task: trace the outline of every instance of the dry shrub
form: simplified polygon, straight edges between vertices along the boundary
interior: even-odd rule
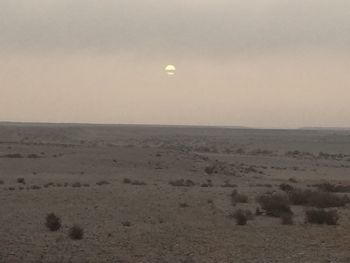
[[[250,210],[246,209],[247,210],[239,209],[233,213],[229,216],[236,220],[237,225],[246,225],[246,224],[248,220],[252,220],[254,218],[253,214]]]
[[[290,200],[292,204],[297,205],[305,205],[312,206],[320,208],[337,207],[341,207],[346,205],[346,204],[350,202],[349,198],[345,195],[343,196],[339,196],[333,193],[325,192],[317,190],[312,190],[308,189],[304,190],[300,189],[293,189],[295,190],[289,192],[288,195]]]
[[[80,182],[76,182],[72,184],[72,187],[77,188],[82,186]]]
[[[72,226],[69,230],[69,237],[74,240],[81,240],[83,237],[84,233],[83,228],[77,225]]]
[[[265,210],[266,214],[266,215],[276,217],[281,217],[282,215],[287,213],[292,214],[291,208],[290,207],[288,198],[284,195],[277,194],[271,195],[273,194],[265,194],[258,197],[257,200],[263,210]]]
[[[17,183],[25,184],[25,179],[23,178],[17,178]]]
[[[46,217],[46,222],[45,224],[47,228],[51,231],[57,231],[61,226],[61,219],[53,213],[49,213]]]
[[[331,210],[327,211],[323,209],[314,209],[306,211],[306,222],[313,224],[319,224],[336,225],[339,219],[339,216],[336,210]]]
[[[171,181],[168,183],[173,186],[189,187],[194,186],[195,184],[192,180],[186,179],[188,180],[180,179],[179,180]]]
[[[284,225],[292,225],[294,224],[293,215],[292,213],[283,213],[283,215],[282,213],[280,217],[281,219],[281,223]]]
[[[237,190],[233,190],[231,194],[231,200],[233,205],[235,205],[237,203],[247,203],[248,201],[248,197],[246,195],[242,194],[240,194]]]
[[[290,192],[290,191],[294,190],[294,187],[289,184],[283,183],[279,185],[279,187],[282,191],[286,192]]]
[[[100,186],[105,185],[111,184],[107,181],[103,180],[101,181],[96,182],[96,185]]]

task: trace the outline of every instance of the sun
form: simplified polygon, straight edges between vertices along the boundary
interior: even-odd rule
[[[165,71],[167,74],[168,75],[175,75],[176,69],[176,67],[174,65],[170,64],[165,67]]]

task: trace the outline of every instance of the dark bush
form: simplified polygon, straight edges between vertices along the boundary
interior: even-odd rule
[[[273,195],[269,194],[265,194],[258,197],[257,200],[263,210],[265,210],[267,216],[279,217],[283,215],[284,214],[288,213],[292,214],[292,212],[290,207],[288,198],[284,195],[277,194]]]
[[[224,181],[226,182],[220,187],[234,188],[238,186],[235,184],[231,184],[230,181],[226,180],[228,181]]]
[[[76,182],[72,184],[72,187],[77,188],[77,187],[81,187],[82,186],[80,182]]]
[[[142,181],[134,180],[130,183],[133,185],[138,185],[139,186],[146,185],[146,183]]]
[[[7,158],[23,158],[23,155],[22,155],[18,153],[14,154],[7,154],[0,157]]]
[[[248,201],[248,197],[246,195],[242,194],[240,194],[237,190],[233,190],[231,194],[231,200],[233,205],[235,205],[237,203],[247,203]]]
[[[230,216],[236,220],[237,225],[246,225],[246,224],[248,220],[246,213],[247,212],[241,209],[239,209],[237,210]]]
[[[84,234],[83,228],[77,225],[75,225],[69,229],[69,237],[74,240],[79,240],[83,238],[83,234]]]
[[[319,224],[336,225],[338,220],[339,220],[339,216],[336,210],[331,210],[327,211],[323,209],[314,209],[306,211],[306,222],[313,224]]]
[[[121,224],[126,227],[130,227],[131,226],[131,222],[127,221],[123,221]]]
[[[292,183],[297,183],[297,180],[294,178],[289,178],[289,181]]]
[[[211,166],[204,167],[206,168],[204,169],[207,174],[210,175],[214,173],[215,171],[215,166],[213,165]]]
[[[284,183],[283,183],[279,185],[279,187],[282,191],[289,192],[295,189],[294,188],[294,187],[288,184]]]
[[[328,182],[324,183],[318,184],[312,185],[317,188],[323,191],[330,192],[350,193],[350,185],[335,185]]]
[[[46,217],[46,222],[45,224],[47,228],[51,231],[57,231],[61,226],[61,219],[53,213],[49,213]]]
[[[99,181],[95,184],[99,186],[111,184],[107,181],[101,180],[103,181]]]
[[[4,181],[2,180],[0,180],[0,185],[4,184]]]
[[[188,180],[180,179],[179,180],[171,181],[169,183],[170,185],[175,186],[179,186],[190,187],[195,185],[195,184],[192,180],[186,179]]]
[[[130,184],[131,182],[132,181],[128,178],[124,178],[123,181],[124,184]]]
[[[294,223],[293,218],[293,214],[291,213],[283,213],[283,215],[282,213],[280,217],[281,219],[281,223],[284,225],[292,225]]]
[[[17,178],[17,183],[20,183],[25,184],[25,179],[23,178]]]
[[[325,192],[317,190],[312,190],[308,189],[304,190],[300,189],[293,189],[295,190],[289,192],[288,195],[290,200],[292,204],[297,205],[307,205],[316,207],[320,208],[337,207],[341,207],[346,205],[349,201],[349,199],[345,196],[339,196],[333,193]]]

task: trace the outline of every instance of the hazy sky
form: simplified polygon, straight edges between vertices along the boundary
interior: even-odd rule
[[[0,120],[17,121],[180,124],[213,125],[242,125],[260,127],[350,126],[350,0],[344,0],[116,0],[0,0]],[[167,64],[174,64],[178,69],[174,76],[165,75],[164,68]]]

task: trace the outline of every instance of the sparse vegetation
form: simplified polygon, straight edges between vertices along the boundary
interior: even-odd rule
[[[323,209],[314,209],[306,211],[306,222],[308,223],[315,224],[319,224],[336,225],[339,219],[339,216],[336,210],[331,210],[327,211]]]
[[[292,225],[294,224],[293,215],[292,213],[283,213],[283,215],[282,213],[280,217],[281,219],[281,223],[284,225]]]
[[[72,185],[72,187],[77,188],[77,187],[81,187],[82,186],[80,182],[74,182]]]
[[[238,186],[235,184],[231,184],[229,180],[226,180],[222,186],[220,187],[234,188]]]
[[[130,227],[131,226],[131,222],[129,221],[123,221],[121,224],[126,227]]]
[[[123,183],[127,184],[136,185],[141,185],[139,186],[143,185],[146,185],[146,183],[142,181],[127,179],[129,178],[125,178],[123,181]]]
[[[246,209],[247,210],[239,209],[233,213],[229,216],[236,220],[237,225],[246,225],[246,224],[248,220],[252,220],[254,218],[253,214],[250,210]]]
[[[267,216],[280,217],[285,214],[292,214],[292,211],[290,207],[288,198],[284,195],[278,194],[271,195],[273,194],[265,194],[258,197],[257,200],[263,210],[265,210]]]
[[[233,205],[236,205],[236,203],[247,203],[248,201],[248,197],[246,195],[242,194],[240,194],[237,190],[233,190],[231,194],[231,200]]]
[[[184,187],[191,187],[195,185],[195,184],[192,180],[186,179],[188,180],[180,179],[179,180],[171,181],[168,183],[173,186]]]
[[[209,175],[210,175],[216,172],[216,169],[214,165],[209,166],[205,167],[204,171]]]
[[[17,183],[25,184],[25,179],[23,178],[17,178]]]
[[[324,183],[318,184],[316,184],[312,186],[316,187],[321,190],[326,192],[330,192],[337,193],[335,192],[344,193],[350,193],[350,185],[339,185],[341,184],[335,185],[328,182]]]
[[[35,190],[37,190],[41,189],[41,186],[36,185],[32,185],[30,188],[30,189]]]
[[[5,158],[23,158],[23,155],[18,153],[14,153],[16,154],[8,154],[0,156],[0,157]]]
[[[290,192],[290,191],[294,190],[294,187],[288,184],[284,183],[283,183],[279,185],[279,187],[282,191],[286,192]]]
[[[128,178],[124,178],[123,181],[124,184],[131,184],[131,180]]]
[[[83,228],[77,225],[72,226],[69,230],[69,237],[73,240],[81,240],[83,237],[84,233]]]
[[[0,185],[3,185],[4,183],[4,181],[2,180],[0,180]]]
[[[294,178],[289,178],[289,182],[293,183],[297,183],[297,180]]]
[[[96,182],[96,185],[100,186],[105,185],[111,184],[107,181],[103,180],[101,181]]]
[[[183,208],[189,207],[189,205],[185,202],[181,202],[183,203],[179,203],[179,206]]]
[[[333,193],[325,192],[317,190],[313,190],[307,189],[304,190],[300,189],[293,189],[295,190],[289,192],[288,195],[290,200],[292,204],[297,205],[305,205],[312,206],[320,208],[337,207],[341,207],[346,205],[346,204],[350,202],[349,198],[346,196],[339,196]]]
[[[53,213],[49,213],[46,217],[46,222],[45,224],[47,228],[51,231],[57,231],[61,226],[61,219]]]

